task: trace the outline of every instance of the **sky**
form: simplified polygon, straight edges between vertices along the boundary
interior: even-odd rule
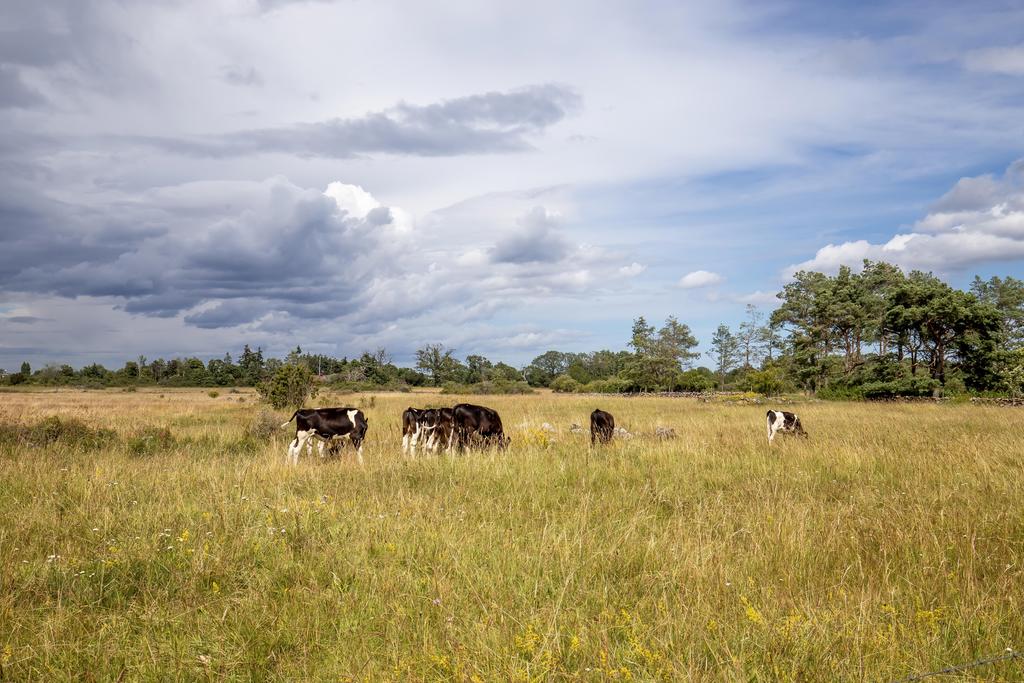
[[[624,349],[634,317],[658,323],[671,314],[691,326],[705,353],[717,324],[737,325],[749,303],[768,313],[792,272],[856,267],[866,258],[934,272],[961,287],[978,274],[1024,276],[1024,8],[1013,2],[536,2],[407,2],[347,0],[7,0],[0,7],[0,367],[15,371],[22,361],[118,366],[133,358],[237,355],[244,343],[281,357],[294,347],[341,357],[385,346],[398,364],[412,364],[416,349],[430,342],[520,365],[546,350]]]

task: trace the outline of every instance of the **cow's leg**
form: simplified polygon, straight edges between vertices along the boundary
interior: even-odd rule
[[[292,464],[297,466],[300,452],[306,447],[309,439],[313,432],[309,431],[299,431],[296,435],[296,441],[295,446],[292,452]]]
[[[410,436],[408,432],[404,432],[402,442],[402,450],[403,454],[408,454]]]
[[[415,458],[416,454],[416,449],[420,438],[421,430],[422,430],[421,426],[418,422],[414,428],[410,441],[410,456]]]
[[[298,447],[298,439],[297,437],[291,442],[290,442],[286,456],[286,463],[290,462],[293,458],[293,453]]]
[[[768,445],[772,445],[775,434],[775,430],[772,421],[768,421],[767,431]]]
[[[358,434],[354,431],[349,435],[353,446],[356,450],[357,459],[359,464],[363,466],[363,451],[362,444],[364,436],[363,434]]]

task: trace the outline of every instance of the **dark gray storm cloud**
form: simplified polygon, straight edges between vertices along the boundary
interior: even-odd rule
[[[189,311],[185,322],[205,329],[248,323],[276,310],[297,319],[324,319],[342,317],[360,306],[360,295],[375,279],[392,273],[397,248],[390,209],[380,206],[361,216],[351,214],[322,192],[298,187],[279,177],[260,183],[242,183],[226,188],[198,183],[181,189],[174,200],[155,200],[149,205],[120,204],[98,212],[38,198],[18,201],[7,193],[0,194],[0,291],[114,298],[126,312],[169,318]]]
[[[504,92],[491,92],[452,99],[428,105],[400,104],[386,111],[373,112],[357,118],[339,118],[326,121],[189,138],[135,137],[130,140],[178,154],[205,157],[226,157],[268,153],[282,153],[308,157],[346,158],[371,153],[424,156],[441,156],[530,150],[528,136],[542,132],[580,108],[581,98],[575,91],[563,85],[545,84]]]

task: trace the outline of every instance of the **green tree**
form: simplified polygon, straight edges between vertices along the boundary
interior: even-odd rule
[[[485,356],[473,354],[466,357],[467,379],[467,383],[478,383],[489,379],[493,364]]]
[[[567,372],[572,361],[572,354],[565,353],[555,350],[550,350],[533,359],[524,369],[527,382],[532,386],[549,386],[552,380],[556,377]]]
[[[753,368],[760,360],[766,339],[762,323],[764,316],[757,307],[748,303],[745,308],[746,318],[740,325],[737,337],[743,356],[743,368]]]
[[[297,409],[302,407],[307,400],[316,396],[319,388],[310,369],[304,365],[298,364],[287,364],[280,367],[270,379],[257,385],[257,390],[263,400],[276,409]]]
[[[439,385],[449,381],[458,381],[460,372],[463,366],[453,355],[455,350],[447,348],[442,344],[429,344],[416,351],[417,367],[429,373],[435,385]]]
[[[711,341],[712,353],[719,379],[719,388],[723,390],[727,373],[735,366],[741,357],[741,350],[739,341],[726,325],[720,323]]]
[[[980,302],[992,306],[997,310],[1001,320],[1001,342],[1009,349],[1017,349],[1024,346],[1024,281],[1011,277],[1002,278],[995,276],[986,281],[975,275],[970,290]]]
[[[265,362],[261,348],[258,347],[256,351],[252,351],[247,343],[244,347],[238,363],[240,371],[240,379],[244,386],[254,386],[262,381],[265,369]]]
[[[688,368],[699,354],[692,350],[698,343],[687,325],[681,323],[673,316],[669,316],[660,330],[656,330],[641,316],[634,320],[629,346],[634,349],[633,357],[623,364],[622,377],[630,382],[633,388],[646,391],[671,389],[675,384],[683,368]]]
[[[793,275],[793,281],[785,285],[779,297],[782,301],[781,306],[772,313],[771,324],[787,328],[790,353],[790,364],[799,383],[812,392],[825,382],[830,364],[828,357],[832,351],[832,322],[829,315],[829,308],[831,301],[831,284],[827,276],[820,272],[800,271]]]

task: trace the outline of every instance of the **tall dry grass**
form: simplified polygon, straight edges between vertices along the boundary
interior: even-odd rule
[[[336,462],[307,457],[296,469],[283,464],[289,432],[259,428],[288,415],[262,416],[252,393],[209,395],[201,390],[0,394],[0,658],[3,680],[790,680],[886,680],[1024,645],[1024,484],[1024,414],[1013,409],[964,406],[809,404],[798,407],[810,440],[785,439],[767,448],[762,407],[713,405],[678,399],[556,396],[470,398],[499,409],[513,442],[509,452],[405,458],[400,453],[400,412],[408,404],[453,403],[460,398],[432,395],[323,396],[318,404],[362,405],[371,423],[362,468],[347,450]],[[588,435],[568,432],[600,405],[636,437],[590,451]],[[983,680],[1020,680],[1024,669],[1014,661],[973,672]],[[679,438],[662,442],[653,436],[656,426],[674,427]],[[62,429],[37,430],[47,416],[57,416]]]

